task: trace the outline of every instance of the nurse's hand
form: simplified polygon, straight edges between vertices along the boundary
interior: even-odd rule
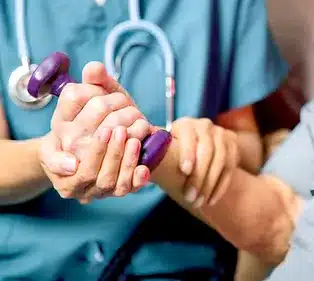
[[[151,126],[135,106],[131,98],[123,93],[108,93],[104,79],[106,73],[102,64],[89,63],[83,71],[83,84],[67,84],[60,97],[51,122],[51,132],[43,139],[40,156],[43,168],[59,194],[64,198],[75,198],[85,203],[94,198],[102,198],[106,196],[122,196],[137,189],[145,184],[149,178],[149,173],[147,168],[143,166],[137,166],[141,144],[140,141],[150,133]]]
[[[195,119],[186,117],[177,120],[172,127],[172,133],[174,137],[178,139],[180,147],[180,161],[181,171],[188,176],[185,186],[185,198],[188,203],[192,204],[195,208],[199,208],[205,204],[215,205],[224,194],[229,186],[233,169],[237,167],[240,161],[239,151],[238,153],[237,135],[233,132],[215,125],[208,119]]]

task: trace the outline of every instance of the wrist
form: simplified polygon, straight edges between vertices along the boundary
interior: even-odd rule
[[[263,175],[262,178],[270,183],[272,187],[278,203],[276,209],[272,209],[273,216],[269,221],[269,227],[264,230],[263,234],[260,238],[259,244],[254,245],[251,252],[256,252],[261,258],[265,262],[272,265],[277,265],[283,261],[290,247],[290,242],[298,219],[303,209],[303,202],[302,198],[295,194],[291,188],[287,186],[282,182],[280,180],[270,176]]]
[[[42,143],[45,139],[45,136],[41,137],[30,140],[32,143],[30,146],[33,151],[34,157],[36,160],[38,172],[41,178],[48,180],[48,178],[45,172],[41,162],[41,147]]]
[[[1,141],[1,148],[3,151],[3,158],[5,165],[0,174],[0,205],[9,205],[24,202],[37,196],[51,187],[51,184],[43,170],[40,163],[39,153],[41,141],[41,139],[33,139],[29,140],[18,141],[6,140]],[[11,176],[13,172],[14,177]]]

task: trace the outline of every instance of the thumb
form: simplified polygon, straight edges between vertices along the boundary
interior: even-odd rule
[[[61,151],[61,144],[58,138],[52,133],[50,133],[42,139],[42,142],[40,148],[40,163],[44,166],[46,174],[48,172],[60,176],[70,176],[75,174],[77,170],[79,161],[74,155],[68,152]]]
[[[84,83],[98,85],[104,88],[108,93],[119,92],[129,96],[128,92],[113,78],[107,74],[106,70],[103,64],[104,63],[93,61],[95,62],[90,62],[86,64],[82,72],[82,82]]]

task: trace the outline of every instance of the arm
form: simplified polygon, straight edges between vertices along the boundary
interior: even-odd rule
[[[14,141],[6,139],[2,139],[0,142],[0,152],[1,156],[0,161],[0,205],[7,205],[19,203],[29,200],[37,196],[49,188],[51,185],[41,167],[38,156],[40,141],[39,139],[35,139],[26,141]]]
[[[153,175],[153,180],[162,186],[172,198],[195,215],[218,230],[225,238],[241,249],[254,253],[266,262],[273,264],[279,264],[289,248],[289,244],[295,221],[302,207],[302,197],[310,200],[314,179],[312,168],[314,161],[314,146],[313,142],[314,130],[313,121],[314,117],[314,102],[308,104],[302,109],[301,122],[293,131],[284,143],[269,160],[263,169],[263,174],[259,176],[254,176],[240,169],[236,169],[233,173],[233,180],[223,198],[214,206],[204,206],[199,210],[194,210],[183,201],[180,189],[186,179],[177,172],[177,165],[174,165],[177,155],[176,141],[174,140],[166,157]],[[172,176],[167,178],[167,173]]]
[[[0,205],[3,205],[25,201],[38,195],[46,190],[49,182],[42,169],[38,159],[38,152],[40,140],[16,141],[9,140],[9,132],[4,110],[0,103],[0,168]]]
[[[255,121],[262,137],[264,152],[264,161],[266,161],[278,148],[281,143],[288,137],[290,132],[300,121],[300,111],[305,102],[304,89],[303,76],[301,65],[296,65],[290,69],[288,76],[283,82],[277,90],[262,100],[252,105]],[[257,257],[245,251],[240,251],[238,259],[237,271],[235,280],[243,281],[246,280],[263,280],[270,270],[269,264],[266,264]]]
[[[186,179],[178,173],[178,164],[174,164],[178,161],[178,149],[176,140],[173,140],[168,153],[163,161],[153,174],[153,181],[161,185],[166,192],[177,202],[196,216],[219,231],[223,236],[237,247],[251,251],[259,255],[266,260],[276,260],[280,259],[287,249],[286,240],[278,229],[293,229],[294,211],[299,208],[299,200],[290,189],[287,189],[285,184],[275,178],[268,176],[254,176],[240,169],[236,169],[233,174],[232,183],[223,197],[216,205],[212,206],[205,205],[200,209],[194,209],[185,202],[183,198],[181,189]]]

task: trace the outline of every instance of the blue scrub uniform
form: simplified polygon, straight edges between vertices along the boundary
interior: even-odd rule
[[[144,18],[157,24],[164,30],[173,45],[176,61],[177,94],[176,99],[176,117],[187,116],[205,116],[213,118],[219,111],[253,102],[260,99],[275,88],[286,73],[287,69],[269,35],[264,4],[263,0],[228,0],[228,2],[216,0],[179,0],[151,0],[141,2],[142,14]],[[138,225],[165,196],[162,190],[156,186],[148,186],[137,193],[121,198],[109,198],[83,207],[73,200],[63,200],[52,190],[27,204],[1,209],[0,222],[0,280],[97,280],[105,267],[121,246],[135,231]],[[32,63],[38,63],[45,57],[56,50],[66,52],[72,60],[71,73],[75,79],[80,80],[82,67],[88,62],[94,60],[103,61],[104,43],[109,32],[118,22],[128,19],[127,0],[108,0],[104,7],[99,7],[91,0],[59,0],[49,1],[33,0],[26,2],[26,28],[31,54]],[[2,101],[5,108],[13,139],[23,140],[43,135],[49,131],[49,125],[56,103],[56,99],[42,110],[26,111],[16,106],[8,97],[7,84],[10,73],[20,65],[15,31],[14,12],[14,0],[2,0],[0,4],[0,74]],[[139,107],[153,124],[164,125],[165,107],[163,67],[156,44],[149,36],[140,33],[124,37],[126,44],[133,41],[148,42],[152,48],[134,49],[125,59],[123,66],[122,84],[129,90]],[[136,252],[126,270],[131,274],[169,272],[196,267],[211,267],[214,251],[200,243],[169,243],[165,241],[149,244]]]

